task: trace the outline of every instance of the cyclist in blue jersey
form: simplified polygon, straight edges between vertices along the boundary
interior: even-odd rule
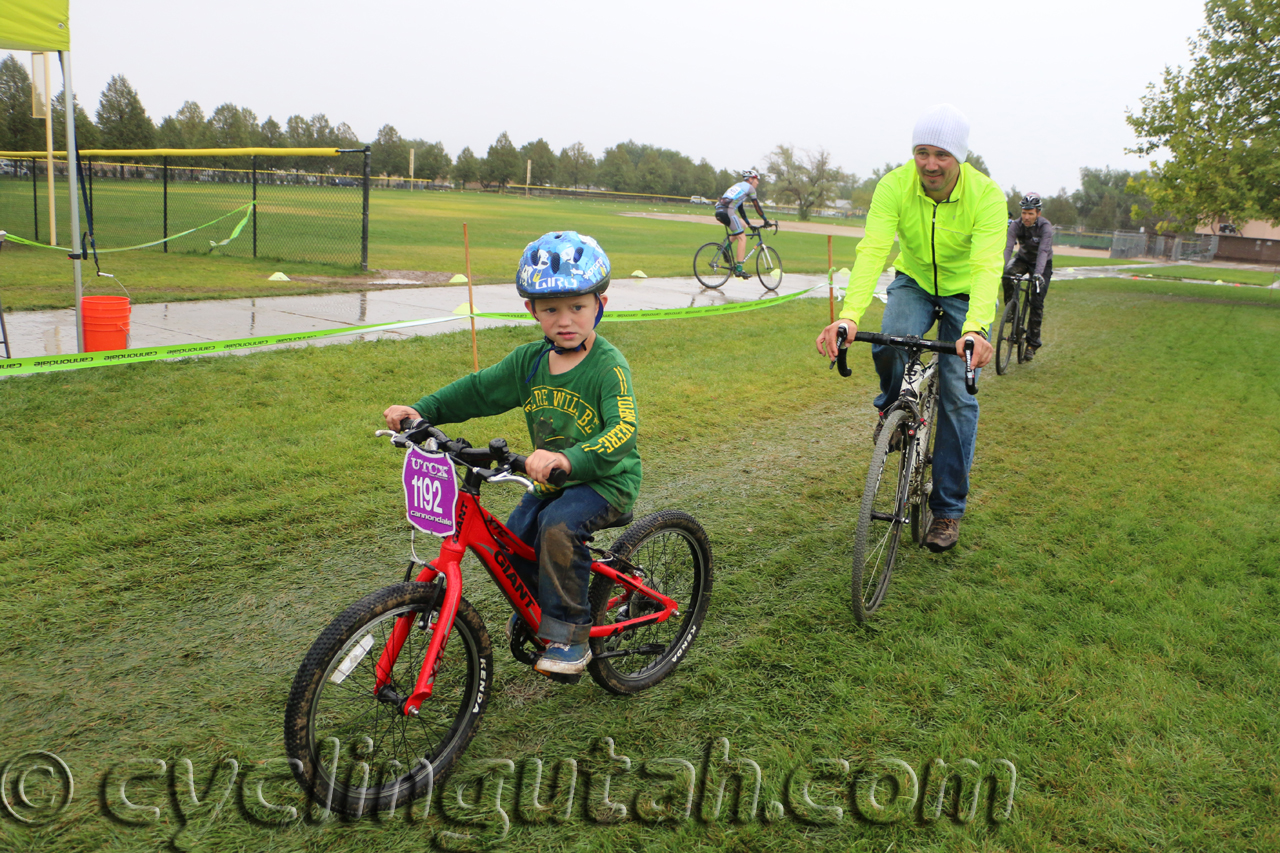
[[[714,217],[729,229],[730,236],[734,238],[736,247],[735,267],[734,272],[737,277],[744,278],[751,277],[742,269],[746,251],[746,237],[743,223],[751,225],[742,206],[749,198],[766,227],[771,224],[763,212],[756,193],[760,180],[759,174],[754,170],[747,170],[741,173],[743,180],[728,188],[715,205]]]

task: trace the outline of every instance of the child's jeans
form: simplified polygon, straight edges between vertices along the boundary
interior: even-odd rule
[[[580,484],[565,489],[549,497],[541,498],[531,493],[525,494],[508,519],[507,526],[517,537],[533,547],[538,556],[536,592],[542,615],[538,635],[543,641],[573,644],[585,643],[588,639],[592,620],[589,602],[590,567],[592,559],[583,539],[619,518],[622,514],[589,486]],[[533,566],[516,558],[516,567],[527,584],[532,578]]]

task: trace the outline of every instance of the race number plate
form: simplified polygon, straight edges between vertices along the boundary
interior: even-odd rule
[[[408,521],[418,529],[437,536],[446,537],[452,535],[456,528],[455,512],[458,494],[458,489],[454,464],[444,454],[428,453],[415,446],[410,447],[406,455],[403,470],[403,482]]]

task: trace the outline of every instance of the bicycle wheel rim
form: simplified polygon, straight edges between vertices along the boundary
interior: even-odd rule
[[[401,617],[413,617],[415,623],[393,665],[389,686],[405,700],[413,692],[434,626],[429,630],[422,629],[422,603],[410,602],[387,608],[353,627],[350,637],[328,656],[304,711],[306,715],[306,752],[313,797],[349,815],[386,809],[426,796],[431,787],[451,766],[471,735],[479,714],[471,714],[473,706],[482,705],[491,662],[484,662],[479,638],[463,618],[457,618],[439,662],[431,698],[423,703],[416,717],[404,716],[397,705],[378,700],[374,693],[377,663],[396,622]]]
[[[851,591],[855,616],[859,622],[865,622],[878,608],[884,599],[896,559],[906,514],[912,468],[913,438],[905,434],[911,416],[906,411],[896,411],[887,418],[880,433],[868,472],[855,538]],[[890,450],[890,442],[895,433],[902,437],[897,450]]]
[[[733,269],[733,261],[725,245],[720,243],[707,243],[700,247],[695,254],[693,267],[695,277],[702,286],[713,289],[721,287],[728,279]]]
[[[763,286],[770,291],[776,291],[781,284],[783,273],[780,258],[775,250],[771,247],[761,244],[759,253],[756,261],[757,275]]]
[[[594,679],[608,690],[619,693],[632,692],[652,685],[669,673],[686,653],[706,611],[712,580],[711,554],[705,532],[695,520],[682,513],[668,511],[641,519],[620,537],[612,549],[643,570],[643,580],[652,589],[675,600],[681,609],[663,622],[651,623],[615,636],[592,638],[593,661],[588,665]],[[601,574],[593,581],[592,598],[595,625],[639,617],[662,609],[654,600],[633,594]],[[619,652],[635,652],[620,656],[605,656]]]
[[[998,375],[1005,374],[1015,348],[1015,334],[1017,307],[1018,303],[1015,301],[1006,304],[1002,314],[997,336],[996,366]]]

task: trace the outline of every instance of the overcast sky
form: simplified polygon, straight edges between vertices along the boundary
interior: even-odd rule
[[[939,101],[956,104],[972,120],[971,149],[982,155],[999,184],[1049,193],[1078,187],[1080,166],[1143,169],[1144,161],[1123,151],[1136,141],[1124,118],[1166,65],[1187,65],[1189,40],[1204,23],[1201,0],[1055,2],[792,0],[785,2],[518,2],[223,0],[213,5],[136,0],[70,1],[74,85],[91,114],[110,75],[124,74],[156,123],[192,99],[208,114],[225,101],[254,110],[260,120],[325,112],[333,123],[346,122],[367,142],[387,123],[406,137],[442,142],[453,157],[466,145],[481,156],[504,129],[517,146],[543,136],[556,151],[579,140],[596,155],[627,138],[663,147],[734,170],[761,164],[776,143],[831,151],[835,164],[864,176],[875,166],[907,159],[914,120]]]

